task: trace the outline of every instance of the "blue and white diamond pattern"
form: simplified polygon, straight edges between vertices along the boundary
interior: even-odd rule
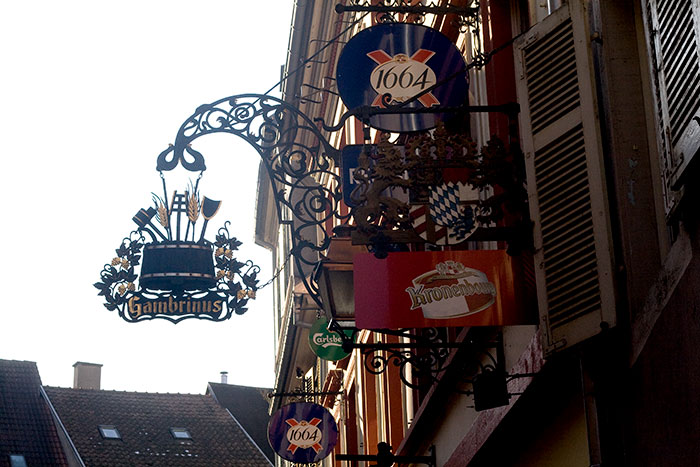
[[[458,185],[452,182],[435,187],[430,193],[429,204],[430,207],[429,212],[435,223],[444,226],[451,226],[456,222],[460,215],[459,207],[460,201],[460,195]]]
[[[435,245],[446,246],[464,241],[466,237],[454,237],[455,228],[459,223],[459,209],[473,209],[473,205],[479,201],[479,191],[468,184],[460,182],[451,182],[430,188],[431,194],[425,204],[412,204],[410,208],[410,216],[414,230],[424,240]],[[446,225],[441,222],[450,222],[451,218],[452,225]]]

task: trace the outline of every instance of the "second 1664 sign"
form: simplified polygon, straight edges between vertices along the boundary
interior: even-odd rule
[[[284,459],[296,463],[310,463],[317,462],[325,458],[333,451],[338,439],[338,429],[334,417],[325,407],[314,403],[302,402],[296,402],[282,407],[273,414],[268,425],[268,441],[277,454]]]

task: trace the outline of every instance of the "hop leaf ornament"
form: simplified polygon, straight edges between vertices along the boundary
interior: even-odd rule
[[[250,289],[242,289],[237,291],[237,299],[240,300],[248,298],[253,299],[257,298],[256,297],[256,290]]]

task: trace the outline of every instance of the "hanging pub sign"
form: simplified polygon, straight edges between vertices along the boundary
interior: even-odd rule
[[[325,360],[334,361],[342,360],[350,354],[343,349],[343,340],[337,332],[328,329],[328,321],[325,317],[321,317],[312,325],[309,331],[309,343],[312,350],[318,357]],[[353,339],[353,333],[350,329],[344,331],[348,339]]]
[[[386,23],[367,28],[356,35],[347,43],[339,57],[336,76],[339,94],[347,108],[352,109],[362,106],[369,106],[380,109],[398,105],[405,109],[436,109],[461,106],[466,103],[468,86],[465,62],[460,52],[448,38],[436,30],[421,25],[400,23]],[[393,132],[408,132],[426,130],[435,127],[439,121],[444,121],[448,114],[439,112],[433,113],[381,113],[370,117],[367,123],[377,129]]]
[[[507,185],[508,164],[501,171],[496,166],[506,153],[496,141],[478,151],[475,143],[469,137],[448,134],[440,123],[432,135],[424,134],[408,139],[405,145],[390,144],[387,134],[381,135],[378,144],[348,145],[342,149],[342,183],[345,202],[353,208],[357,228],[353,233],[353,244],[369,244],[378,227],[384,227],[383,235],[393,243],[428,243],[444,246],[458,244],[465,241],[478,227],[487,226],[502,219],[502,210],[491,202],[493,187]],[[498,193],[501,204],[506,197],[505,190],[501,189]]]
[[[324,407],[315,403],[303,402],[297,402],[283,406],[273,414],[268,425],[268,440],[271,446],[280,457],[291,462],[305,464],[317,462],[325,458],[333,451],[338,439],[338,427],[332,414]]]
[[[116,310],[125,321],[132,322],[161,318],[176,323],[188,317],[217,321],[229,319],[233,313],[242,314],[249,299],[254,299],[257,289],[259,267],[250,261],[241,262],[234,256],[241,243],[229,233],[227,221],[218,231],[212,243],[205,238],[209,221],[218,213],[221,202],[202,196],[199,190],[199,182],[206,167],[202,155],[188,147],[187,151],[193,160],[187,161],[168,157],[172,152],[172,148],[159,155],[157,167],[163,181],[163,195],[152,194],[153,206],[139,210],[133,218],[138,228],[123,240],[111,262],[105,265],[100,275],[101,281],[94,284],[106,301],[105,306],[110,311]],[[199,171],[199,177],[182,192],[174,191],[169,198],[163,171],[174,169],[180,161],[188,171]]]
[[[372,254],[356,254],[353,259],[356,326],[361,329],[391,329],[454,326],[495,326],[533,324],[527,305],[527,293],[522,278],[518,259],[510,256],[503,250],[469,250],[471,251],[409,252],[389,253],[386,259],[378,259]]]

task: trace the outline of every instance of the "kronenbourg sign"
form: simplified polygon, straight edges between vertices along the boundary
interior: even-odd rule
[[[374,26],[360,32],[351,39],[344,48],[339,58],[336,75],[339,94],[345,105],[351,110],[364,105],[380,109],[402,104],[405,109],[423,109],[456,107],[466,103],[468,86],[465,62],[457,47],[445,36],[438,31],[421,25],[401,23],[388,23]],[[386,113],[370,117],[368,124],[377,129],[395,132],[408,132],[424,130],[435,127],[439,121],[444,121],[451,114],[438,112],[434,113]]]
[[[299,402],[286,405],[277,410],[272,416],[268,425],[268,441],[277,454],[284,459],[296,463],[311,463],[320,461],[329,455],[333,450],[337,442],[338,430],[335,420],[330,412],[324,407],[314,403]]]
[[[343,340],[339,334],[335,331],[328,329],[328,322],[326,318],[321,317],[312,325],[309,331],[309,343],[312,350],[318,357],[325,360],[336,361],[343,359],[350,354],[343,349]],[[353,331],[345,330],[344,332],[349,340],[353,337]]]
[[[528,311],[528,291],[520,277],[521,269],[519,260],[508,255],[502,250],[415,252],[390,253],[386,259],[380,260],[369,254],[354,255],[355,325],[361,329],[434,327],[439,326],[494,326],[528,324],[534,322]]]

